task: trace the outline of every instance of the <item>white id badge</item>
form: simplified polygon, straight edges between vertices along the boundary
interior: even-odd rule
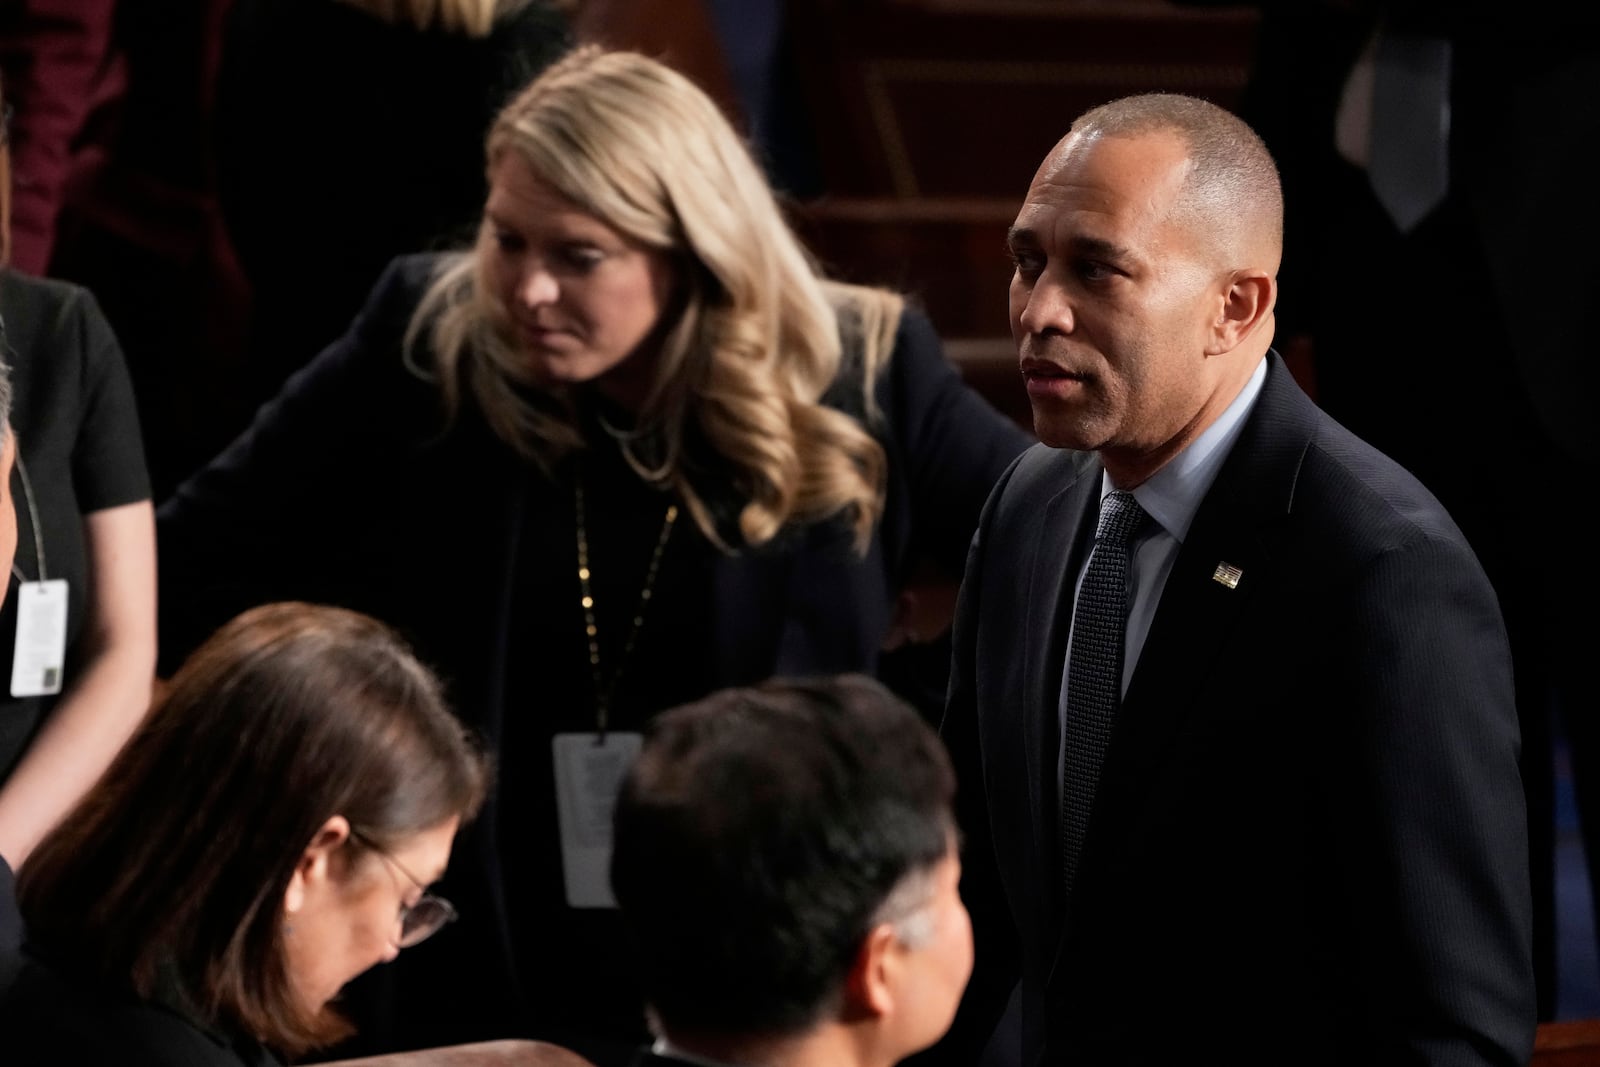
[[[610,731],[603,736],[595,733],[563,733],[553,737],[553,755],[567,905],[576,908],[614,908],[618,906],[610,889],[609,870],[612,847],[612,814],[623,780],[642,746],[642,734]]]
[[[64,578],[38,582],[21,582],[18,588],[17,625],[10,690],[12,697],[27,697],[56,694],[61,690],[67,627],[68,599],[68,583]]]

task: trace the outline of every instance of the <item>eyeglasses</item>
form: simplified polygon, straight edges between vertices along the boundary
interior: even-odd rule
[[[400,911],[401,934],[397,944],[402,948],[409,948],[427,939],[444,926],[458,917],[457,911],[448,900],[428,892],[426,886],[409,871],[390,853],[364,834],[352,828],[351,837],[360,841],[375,852],[416,887],[422,894],[410,906],[402,904]]]

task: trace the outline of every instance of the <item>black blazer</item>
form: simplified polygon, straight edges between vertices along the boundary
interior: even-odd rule
[[[967,844],[967,892],[979,933],[978,972],[944,1053],[968,1063],[1019,976],[1022,1062],[1389,1064],[1525,1064],[1535,1028],[1526,834],[1509,655],[1495,595],[1454,523],[1417,481],[1316,409],[1273,354],[1261,395],[1196,516],[1167,581],[1112,736],[1071,900],[1060,900],[1057,831],[1058,702],[1074,580],[1091,536],[1103,470],[1096,456],[1036,446],[1012,465],[987,504],[959,598],[951,689],[943,733],[957,763]],[[1221,562],[1243,570],[1236,589],[1212,579]]]

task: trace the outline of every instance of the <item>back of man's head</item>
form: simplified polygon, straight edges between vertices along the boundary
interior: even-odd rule
[[[970,967],[970,932],[950,875],[944,909],[961,913],[940,931],[933,915],[937,871],[957,870],[951,803],[956,782],[941,742],[913,710],[869,677],[850,675],[832,679],[776,680],[751,688],[727,690],[656,717],[616,805],[612,883],[636,948],[641,977],[656,1020],[667,1035],[694,1034],[761,1040],[795,1037],[838,1015],[869,935],[884,929],[909,950],[939,935],[956,947],[926,953],[930,966],[953,972],[934,981],[958,997]]]

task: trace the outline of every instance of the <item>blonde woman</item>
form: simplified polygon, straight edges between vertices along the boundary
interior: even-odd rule
[[[645,1026],[607,884],[609,805],[641,725],[660,709],[773,675],[883,669],[879,651],[910,569],[929,558],[957,577],[988,488],[1031,438],[959,381],[926,317],[893,293],[829,283],[796,240],[746,147],[704,92],[660,63],[636,54],[583,48],[557,62],[505,107],[486,138],[489,191],[475,245],[463,254],[404,257],[384,274],[355,325],[264,409],[253,428],[161,508],[164,653],[175,656],[242,603],[293,596],[342,602],[395,622],[449,679],[456,709],[497,747],[505,770],[487,817],[446,881],[467,906],[458,936],[384,971],[351,996],[373,1048],[448,1044],[507,1035],[540,1036],[575,1048],[600,1064],[627,1061]]]

